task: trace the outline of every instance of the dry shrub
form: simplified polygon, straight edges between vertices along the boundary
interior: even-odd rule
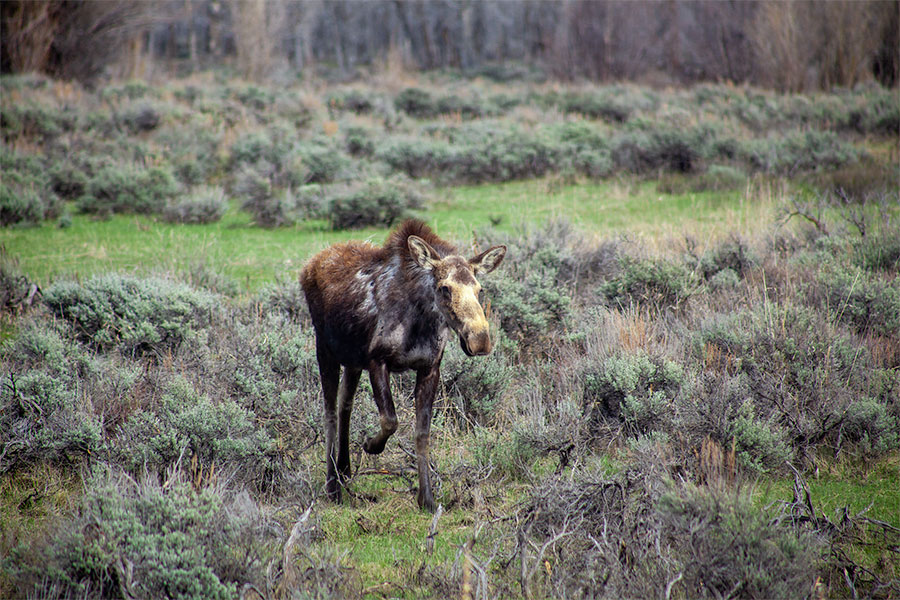
[[[41,296],[40,291],[36,284],[30,282],[22,272],[15,257],[9,255],[4,246],[0,245],[0,311],[9,314],[23,311],[33,305]]]
[[[830,518],[816,502],[804,477],[795,469],[792,500],[777,502],[778,512],[775,521],[793,528],[800,536],[814,536],[824,552],[817,566],[820,575],[817,579],[820,586],[838,597],[890,598],[900,592],[900,580],[896,576],[900,562],[898,551],[900,547],[900,529],[889,523],[867,517],[868,508],[854,514],[847,505],[835,510],[834,518]],[[865,552],[859,552],[858,548],[865,548]]]
[[[674,464],[658,443],[640,442],[622,475],[605,476],[592,469],[581,470],[573,477],[547,479],[536,487],[517,518],[517,544],[513,562],[523,595],[535,597],[572,598],[615,597],[669,597],[674,591],[693,598],[739,597],[795,598],[799,590],[812,590],[820,545],[814,536],[798,532],[753,505],[748,495],[726,487],[698,488],[669,480]]]

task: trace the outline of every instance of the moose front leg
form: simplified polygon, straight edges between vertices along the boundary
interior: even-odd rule
[[[398,423],[390,389],[390,375],[386,364],[375,361],[371,361],[369,368],[370,380],[372,385],[374,399],[380,414],[381,431],[365,441],[363,447],[368,454],[380,454],[383,450],[388,439],[397,429]]]
[[[440,378],[439,369],[439,363],[435,363],[431,368],[418,370],[415,391],[416,427],[416,445],[419,486],[417,500],[418,506],[434,513],[436,507],[432,493],[430,477],[429,442],[433,403]]]

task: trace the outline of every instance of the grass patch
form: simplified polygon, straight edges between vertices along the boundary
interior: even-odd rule
[[[837,511],[842,511],[846,506],[851,516],[866,510],[866,516],[885,521],[891,525],[900,528],[900,496],[897,492],[900,487],[900,454],[895,453],[865,470],[850,462],[836,463],[820,467],[817,473],[810,475],[807,480],[815,508],[830,518],[834,518]],[[779,500],[791,500],[793,485],[792,479],[779,479],[763,483],[760,487],[757,498],[758,505],[763,506]]]
[[[201,225],[165,223],[146,215],[115,215],[101,222],[84,215],[71,215],[71,225],[62,229],[49,222],[29,229],[0,229],[0,241],[19,262],[20,270],[43,286],[63,274],[84,277],[107,271],[147,274],[162,271],[187,272],[198,262],[238,282],[245,291],[253,291],[275,281],[295,280],[306,259],[331,244],[352,239],[366,239],[380,245],[388,232],[386,227],[369,227],[353,231],[334,231],[325,220],[310,220],[286,227],[265,229],[253,226],[251,217],[233,203],[219,222]],[[748,195],[745,191],[691,193],[675,195],[659,194],[653,182],[612,181],[597,183],[557,185],[552,178],[446,189],[430,208],[418,212],[440,234],[467,245],[474,231],[495,225],[497,229],[513,233],[523,225],[566,217],[585,233],[599,236],[615,236],[626,230],[639,238],[654,239],[677,236],[689,229],[699,237],[722,235],[727,231],[750,232],[759,222],[769,222],[776,207],[772,195],[755,190]]]

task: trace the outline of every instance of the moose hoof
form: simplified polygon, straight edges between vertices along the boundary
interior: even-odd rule
[[[340,486],[336,480],[332,480],[327,483],[326,488],[326,495],[328,500],[336,504],[341,504],[341,490]]]
[[[421,490],[417,496],[417,502],[420,509],[425,510],[434,514],[436,507],[433,497],[430,493],[426,494],[422,494]]]
[[[370,438],[365,441],[363,445],[363,449],[367,454],[376,455],[382,453],[384,449],[385,445],[385,441],[380,441],[374,438]]]

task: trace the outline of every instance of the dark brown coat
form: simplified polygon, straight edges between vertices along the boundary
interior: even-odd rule
[[[455,331],[465,352],[471,356],[490,353],[491,345],[487,321],[478,300],[480,286],[475,277],[479,272],[490,272],[502,261],[507,248],[496,246],[468,260],[459,255],[455,247],[437,236],[420,220],[408,220],[391,233],[383,248],[356,241],[335,245],[312,257],[300,275],[316,334],[316,346],[324,396],[327,470],[326,490],[330,498],[340,501],[340,481],[349,476],[349,420],[355,392],[362,370],[368,370],[381,422],[381,432],[366,441],[363,448],[369,453],[379,453],[398,426],[388,376],[393,371],[416,370],[416,441],[419,476],[418,505],[433,511],[435,507],[428,474],[428,442],[433,401],[439,381],[439,367],[446,342]],[[339,441],[335,449],[335,432]]]

